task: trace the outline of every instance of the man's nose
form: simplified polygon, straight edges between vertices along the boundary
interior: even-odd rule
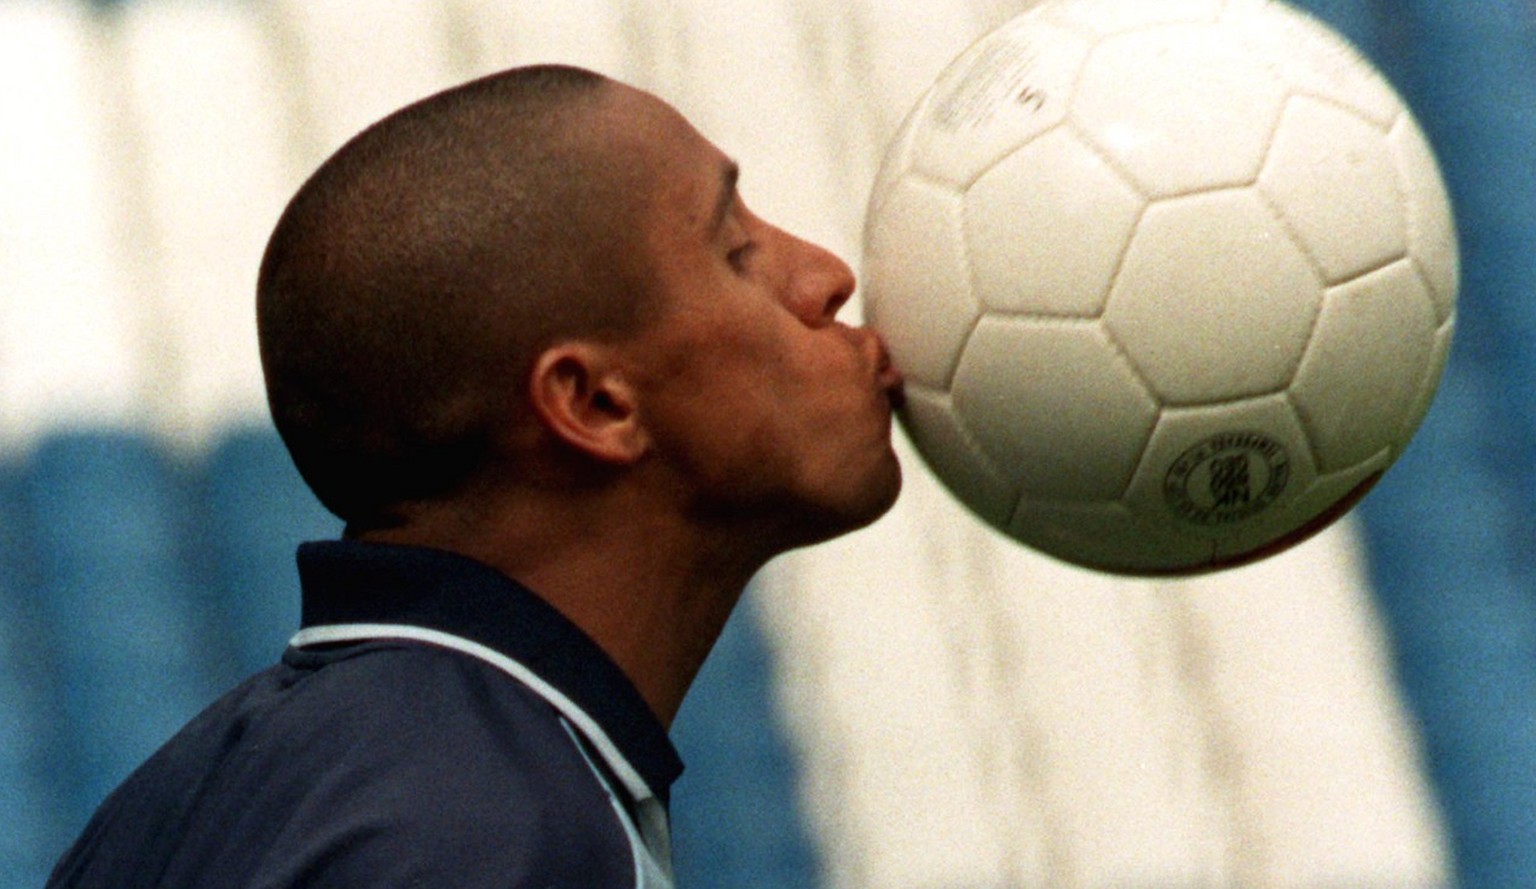
[[[791,309],[807,325],[815,327],[825,326],[835,321],[837,313],[851,297],[856,287],[856,278],[851,268],[841,259],[831,252],[817,245],[786,234],[790,242],[795,260],[792,270],[788,297],[792,302]]]

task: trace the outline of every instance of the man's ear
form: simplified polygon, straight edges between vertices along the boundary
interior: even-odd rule
[[[634,389],[613,362],[611,353],[599,344],[577,341],[558,344],[547,349],[536,359],[529,379],[529,398],[532,409],[542,426],[558,439],[596,459],[611,464],[627,465],[638,461],[646,451],[649,441],[640,422]]]

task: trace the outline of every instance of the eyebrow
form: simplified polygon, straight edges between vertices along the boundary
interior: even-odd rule
[[[735,161],[727,160],[721,166],[720,186],[710,220],[708,231],[712,235],[719,231],[736,200],[738,182],[740,175],[740,167]]]

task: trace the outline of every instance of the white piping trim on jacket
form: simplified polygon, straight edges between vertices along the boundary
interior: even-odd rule
[[[489,647],[453,634],[428,628],[403,624],[360,624],[317,625],[302,629],[293,636],[289,644],[293,647],[374,639],[401,639],[418,641],[458,651],[479,659],[501,670],[528,687],[551,704],[590,740],[636,803],[654,797],[654,793],[598,723],[574,702],[524,665]]]

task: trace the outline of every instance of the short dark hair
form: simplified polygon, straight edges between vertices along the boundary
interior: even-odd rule
[[[523,394],[513,380],[525,378],[538,349],[557,336],[634,328],[643,291],[627,284],[612,258],[630,197],[604,169],[604,157],[586,125],[608,79],[577,67],[541,66],[501,72],[426,98],[365,129],[329,158],[298,191],[278,221],[260,267],[256,317],[271,416],[301,474],[325,506],[353,527],[391,524],[393,506],[452,493],[482,462],[496,432]]]

